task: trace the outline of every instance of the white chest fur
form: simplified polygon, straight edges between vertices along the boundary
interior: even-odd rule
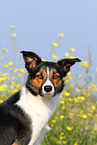
[[[32,128],[33,132],[31,141],[30,141],[29,145],[33,145],[35,143],[35,145],[36,145],[38,144],[34,142],[37,142],[37,140],[39,137],[41,130],[43,130],[43,127],[44,129],[48,121],[54,112],[61,98],[62,94],[62,93],[56,95],[56,96],[48,98],[47,97],[35,96],[33,95],[29,92],[27,92],[25,86],[24,86],[22,90],[21,97],[19,101],[18,100],[17,105],[19,105],[28,115],[31,119],[32,123]]]

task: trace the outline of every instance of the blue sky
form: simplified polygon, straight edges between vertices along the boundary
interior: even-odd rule
[[[9,40],[10,29],[10,25],[14,25],[15,26],[16,40],[18,47],[19,51],[24,50],[30,50],[35,52],[40,56],[43,58],[49,58],[49,54],[51,50],[53,41],[54,42],[56,42],[59,33],[63,33],[64,37],[60,40],[60,48],[57,48],[56,53],[56,54],[60,59],[63,58],[63,54],[67,52],[68,52],[71,47],[75,48],[75,56],[80,58],[83,61],[87,61],[88,55],[88,45],[91,49],[92,59],[93,66],[92,67],[94,72],[95,70],[97,59],[97,0],[80,0],[82,1],[74,0],[48,0],[50,1],[44,0],[40,0],[42,1],[37,0],[33,1],[34,0],[2,0],[0,4],[0,48],[8,48]]]

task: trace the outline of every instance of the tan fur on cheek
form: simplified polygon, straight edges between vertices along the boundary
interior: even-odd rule
[[[47,78],[47,74],[46,74],[45,70],[39,70],[41,71],[37,73],[36,76],[38,75],[42,75],[43,79],[39,79],[38,77],[35,77],[35,79],[32,79],[31,82],[33,88],[38,94],[38,92],[41,87],[45,82]]]
[[[53,83],[56,89],[56,90],[60,90],[61,89],[61,85],[62,81],[58,78],[58,79],[53,80]]]
[[[52,71],[51,69],[50,75],[50,79],[52,83],[53,83],[55,88],[57,89],[55,90],[60,90],[62,86],[61,85],[62,81],[59,77],[58,79],[53,79],[53,76],[54,74],[60,76],[56,71],[54,68]]]
[[[37,93],[42,84],[42,80],[36,77],[33,81],[32,79],[32,84],[33,88]]]
[[[62,86],[61,83],[62,85],[62,80],[58,79],[60,80],[58,80],[55,82],[55,86],[56,90],[60,90]]]

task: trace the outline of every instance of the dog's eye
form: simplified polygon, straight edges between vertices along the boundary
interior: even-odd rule
[[[58,79],[60,76],[59,75],[55,75],[54,74],[53,79]]]
[[[37,78],[42,79],[44,78],[40,75],[36,75]]]

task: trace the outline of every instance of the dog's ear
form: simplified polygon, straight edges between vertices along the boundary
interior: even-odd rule
[[[67,76],[65,75],[70,71],[70,67],[76,63],[76,62],[80,62],[82,61],[78,58],[71,59],[67,58],[60,60],[56,63],[60,66],[61,66],[61,67],[63,71],[63,76]]]
[[[39,64],[40,64],[42,60],[41,59],[38,55],[32,52],[28,51],[22,51],[20,52],[21,54],[22,52],[25,63],[25,68],[29,71],[27,72],[32,72],[35,67]]]

